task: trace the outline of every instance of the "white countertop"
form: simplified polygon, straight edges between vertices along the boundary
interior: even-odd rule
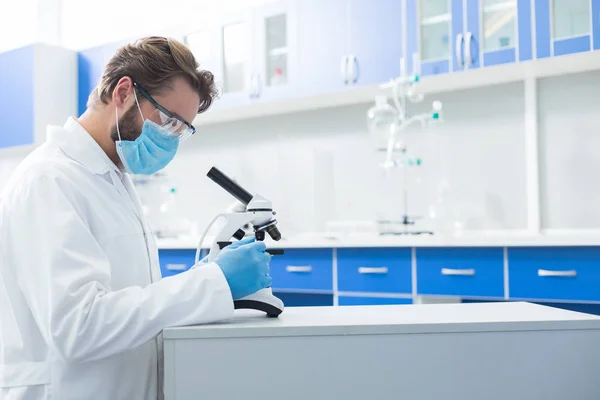
[[[380,236],[373,234],[349,234],[345,235],[307,234],[275,242],[269,239],[266,240],[267,246],[274,248],[335,248],[358,247],[505,247],[532,246],[600,246],[600,232],[583,233],[529,234],[501,234],[497,233],[456,235],[452,236],[434,235],[414,236],[410,235],[402,236]],[[158,239],[158,249],[196,249],[199,239],[189,237],[177,239]],[[213,238],[206,238],[203,248],[209,248]]]
[[[571,329],[600,329],[600,316],[586,314],[523,302],[491,303],[444,304],[330,307],[289,307],[277,318],[267,318],[264,313],[251,310],[238,310],[232,319],[216,324],[164,329],[165,340],[174,339],[240,337],[327,335],[382,334],[508,331]]]

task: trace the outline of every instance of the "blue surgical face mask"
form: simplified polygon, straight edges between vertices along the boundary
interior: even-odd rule
[[[179,145],[179,139],[171,135],[168,131],[149,119],[145,119],[140,136],[134,141],[123,141],[120,136],[118,114],[118,108],[116,115],[117,132],[119,139],[116,143],[117,152],[127,172],[135,174],[151,175],[165,168],[175,156]],[[136,103],[143,120],[144,118],[136,96]]]

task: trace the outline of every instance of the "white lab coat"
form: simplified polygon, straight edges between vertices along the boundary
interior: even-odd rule
[[[166,327],[213,322],[233,316],[232,294],[219,267],[213,263],[161,280],[157,248],[150,230],[141,213],[141,206],[129,176],[121,173],[86,131],[72,118],[62,127],[49,127],[47,142],[37,149],[19,166],[0,197],[0,399],[61,399],[130,400],[162,398],[162,349],[161,330]]]

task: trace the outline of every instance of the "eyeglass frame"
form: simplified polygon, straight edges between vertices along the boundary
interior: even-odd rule
[[[132,80],[134,87],[157,109],[166,115],[170,118],[174,118],[178,120],[188,126],[191,130],[191,135],[196,134],[196,129],[193,125],[189,123],[179,116],[169,111],[158,103],[145,89],[134,80]]]

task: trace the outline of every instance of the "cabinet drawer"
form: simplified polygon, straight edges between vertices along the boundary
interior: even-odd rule
[[[416,250],[417,268],[417,293],[424,295],[445,295],[483,297],[504,297],[504,253],[503,248],[421,248]]]
[[[578,247],[544,248],[539,247],[535,248],[512,248],[508,250],[510,298],[600,301],[600,247]]]
[[[270,265],[270,274],[273,280],[273,289],[297,289],[333,291],[333,286],[332,249],[286,249],[283,255],[276,255],[272,257]]]
[[[408,298],[395,298],[373,297],[344,296],[339,296],[338,301],[339,306],[369,305],[381,305],[404,304],[412,304],[412,299]]]
[[[159,259],[161,271],[163,277],[171,276],[189,270],[193,265],[195,260],[196,250],[186,249],[167,249],[159,251]]]
[[[411,248],[395,249],[382,248],[378,249],[360,249],[339,249],[337,257],[338,261],[338,290],[349,292],[412,293],[411,270]]]

